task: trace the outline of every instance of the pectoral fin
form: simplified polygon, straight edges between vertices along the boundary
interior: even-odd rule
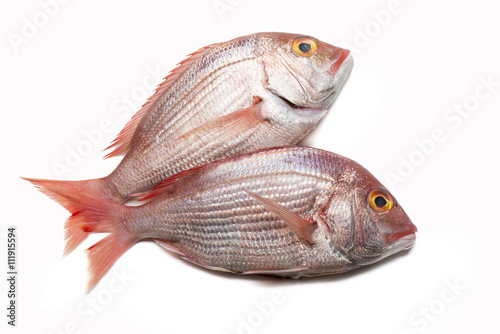
[[[214,119],[187,132],[170,143],[171,147],[175,148],[178,142],[190,142],[195,143],[199,147],[203,147],[207,153],[218,150],[225,145],[230,145],[237,137],[254,129],[266,119],[261,116],[262,99],[254,96],[254,102],[251,106]],[[174,175],[159,183],[151,189],[129,195],[139,200],[151,199],[168,191],[177,183],[202,169],[206,165],[202,164],[189,170],[182,171]]]
[[[261,109],[262,105],[262,99],[258,97],[254,97],[253,104],[249,107],[241,109],[212,120],[184,134],[176,140],[188,138],[189,137],[198,141],[204,141],[206,140],[212,142],[216,137],[218,142],[224,143],[243,133],[244,133],[260,124],[266,119],[262,117]]]
[[[305,239],[312,244],[313,242],[312,234],[317,228],[316,224],[305,219],[283,206],[259,195],[246,190],[243,190],[255,199],[261,204],[268,210],[272,212],[278,216],[294,231],[301,237]]]

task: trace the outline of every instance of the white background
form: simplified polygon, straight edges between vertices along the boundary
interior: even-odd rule
[[[1,242],[0,327],[8,333],[234,333],[452,333],[491,332],[498,327],[498,240],[500,221],[498,214],[499,170],[500,79],[499,6],[492,0],[459,1],[401,0],[394,8],[389,0],[329,1],[200,0],[196,1],[69,1],[49,8],[53,17],[48,17],[37,0],[9,2],[3,0],[0,11],[1,39],[0,83],[2,165],[1,182]],[[308,34],[335,45],[352,49],[355,61],[353,72],[330,112],[304,143],[348,156],[362,164],[393,191],[419,230],[414,249],[372,266],[344,275],[294,281],[259,277],[242,277],[210,272],[186,263],[149,243],[137,244],[121,258],[90,295],[85,294],[87,264],[84,250],[100,238],[92,237],[63,260],[63,223],[69,213],[17,176],[71,179],[84,179],[105,176],[119,163],[117,159],[102,161],[102,150],[152,92],[152,71],[163,76],[189,53],[202,46],[259,31],[281,31]],[[6,226],[18,226],[18,327],[6,325]],[[70,161],[72,165],[58,174],[54,167],[66,165],[73,149],[86,153]],[[441,132],[439,143],[428,143],[434,132]],[[27,21],[37,25],[36,30],[26,30]],[[453,108],[466,110],[465,116],[457,116]],[[496,82],[489,89],[480,80]],[[27,38],[15,46],[12,38]],[[95,134],[91,144],[84,132]],[[222,13],[215,8],[222,4],[228,5]],[[127,106],[126,96],[130,96],[133,107]],[[427,143],[423,150],[416,142]],[[110,124],[99,131],[102,122]]]

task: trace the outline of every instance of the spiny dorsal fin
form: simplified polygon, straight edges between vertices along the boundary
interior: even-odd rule
[[[131,119],[120,132],[117,136],[105,150],[113,148],[115,149],[109,153],[103,158],[105,159],[127,153],[130,149],[131,141],[138,126],[143,117],[158,100],[168,90],[181,74],[185,72],[195,61],[203,57],[208,52],[222,43],[215,43],[204,47],[190,54],[173,69],[164,79],[162,83],[158,85],[153,95],[146,101],[141,108]]]

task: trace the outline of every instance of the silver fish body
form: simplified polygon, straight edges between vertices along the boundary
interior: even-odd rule
[[[137,126],[124,139],[119,136],[116,142],[116,153],[126,153],[125,157],[114,171],[105,179],[101,197],[121,203],[146,190],[170,176],[187,169],[216,160],[269,147],[282,146],[295,144],[311,131],[326,113],[352,69],[352,59],[348,51],[327,44],[311,37],[281,33],[258,33],[206,47],[196,53],[160,86],[157,94],[150,99],[131,126]],[[316,54],[307,57],[297,55],[293,50],[294,41],[299,40],[315,44]]]
[[[72,213],[67,225],[82,217],[75,208],[91,200],[122,204],[132,199],[141,197],[157,184],[177,173],[214,161],[270,147],[294,145],[312,130],[326,113],[354,65],[349,51],[328,44],[307,36],[283,33],[256,33],[226,42],[209,45],[192,54],[167,76],[155,93],[124,128],[109,148],[115,148],[107,157],[126,154],[115,170],[107,177],[78,181],[27,179],[49,196],[56,199]],[[71,252],[85,234],[79,234],[67,243],[65,253]],[[66,202],[76,203],[80,201],[79,205],[68,206]]]
[[[123,228],[130,232],[133,242],[145,239],[154,239],[162,246],[201,266],[212,269],[240,273],[259,273],[292,277],[311,276],[344,272],[377,261],[403,249],[411,247],[415,238],[416,229],[394,198],[391,212],[377,212],[370,207],[367,199],[373,188],[391,195],[369,172],[353,161],[335,154],[311,148],[291,147],[263,151],[209,164],[181,179],[147,204],[136,208],[130,208],[123,223]],[[307,241],[294,231],[281,217],[270,211],[250,194],[258,194],[306,220],[314,227],[311,241]]]
[[[153,240],[163,247],[198,265],[210,269],[243,274],[263,274],[294,277],[340,273],[373,263],[413,245],[417,230],[397,201],[383,185],[358,163],[336,154],[317,149],[304,147],[286,147],[268,149],[214,162],[183,171],[163,181],[143,196],[151,201],[139,206],[128,206],[85,196],[69,196],[55,188],[43,187],[34,182],[41,190],[72,213],[66,224],[66,253],[72,252],[91,232],[104,232],[108,235],[88,249],[90,275],[89,288],[93,288],[118,258],[137,242]]]

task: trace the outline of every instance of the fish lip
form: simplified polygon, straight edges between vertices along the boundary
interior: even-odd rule
[[[399,239],[403,239],[403,241],[407,242],[407,245],[401,250],[408,250],[413,247],[414,244],[416,240],[416,233],[415,233],[408,235],[401,238]]]
[[[386,234],[386,241],[389,243],[391,243],[405,237],[406,236],[414,234],[418,231],[417,230],[416,226],[412,224],[409,228],[403,231],[399,232],[392,233]]]
[[[346,49],[342,50],[341,56],[333,63],[329,69],[330,72],[334,75],[340,70],[343,68],[348,68],[350,73],[350,69],[351,71],[354,64],[353,63],[353,59],[352,55],[350,51]]]
[[[393,251],[396,252],[400,250],[406,250],[410,249],[414,245],[416,238],[416,231],[415,233],[409,234],[408,234],[397,239],[392,243],[388,245],[384,248],[384,252],[389,252]],[[403,246],[405,247],[400,247]]]
[[[401,251],[405,251],[410,249],[414,245],[416,238],[416,234],[410,234],[405,236],[398,239],[394,242],[381,249],[378,254],[371,256],[363,256],[365,262],[364,265],[374,263],[391,256]]]
[[[333,63],[327,71],[333,76],[333,83],[331,87],[324,89],[326,91],[332,91],[319,100],[315,101],[308,101],[315,105],[329,100],[332,102],[339,91],[338,87],[342,87],[353,68],[353,58],[351,53],[349,50],[343,49],[342,53],[335,63]],[[291,108],[295,110],[307,109],[312,107],[305,105],[298,105],[289,100],[272,88],[266,87],[271,93],[280,99]],[[301,86],[302,90],[306,96],[305,91],[300,82],[295,76],[293,72],[287,67],[288,70]],[[332,105],[329,102],[328,106],[321,109],[327,109]],[[286,60],[282,63],[287,66]]]
[[[331,101],[327,104],[330,106],[337,95],[344,85],[345,82],[349,76],[353,68],[354,64],[353,58],[351,54],[349,54],[339,65],[337,61],[330,67],[328,71],[333,77],[333,83],[330,87],[325,89],[325,91],[331,90],[330,93],[320,100],[313,102],[316,103],[321,103],[327,101]],[[336,67],[335,71],[331,70]]]
[[[349,76],[352,70],[354,65],[354,61],[352,55],[349,50],[344,50],[347,51],[347,56],[344,57],[341,62],[337,61],[328,70],[333,77],[333,82],[332,86],[324,89],[324,91],[330,91],[330,93],[326,95],[321,99],[313,101],[310,101],[316,104],[331,100],[331,103],[327,103],[330,105],[343,86],[345,82]]]
[[[354,64],[353,56],[350,53],[343,61],[340,65],[336,66],[337,64],[338,63],[334,63],[329,69],[330,73],[334,76],[334,85],[338,85],[343,86],[343,82],[344,83],[351,72],[353,68]],[[334,70],[332,69],[337,68]]]

